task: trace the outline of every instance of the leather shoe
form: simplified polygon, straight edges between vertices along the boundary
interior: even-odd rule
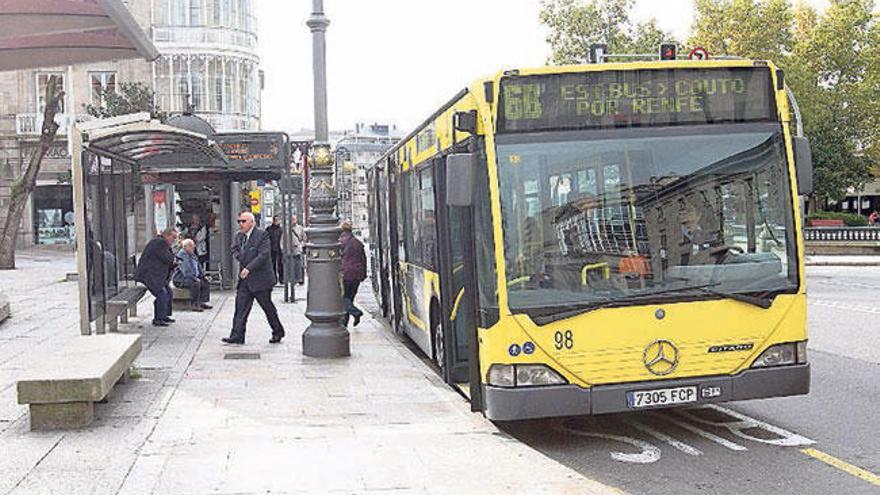
[[[283,338],[283,335],[279,336],[272,336],[272,337],[269,341],[270,344],[277,344],[281,342]]]
[[[168,317],[162,320],[163,321],[167,323],[174,323],[176,320],[172,318]]]
[[[359,325],[361,316],[359,315],[355,315],[353,318],[353,326],[355,326],[355,327]]]
[[[201,306],[197,305],[194,305],[190,307],[193,312],[203,312],[204,310]]]
[[[237,340],[230,337],[225,337],[221,339],[223,343],[232,344],[244,344],[244,340]]]
[[[213,308],[213,306],[212,305],[205,303],[203,303],[200,305],[202,309],[209,310]]]
[[[168,327],[169,325],[170,324],[166,322],[161,320],[154,320],[152,323],[153,326],[160,327]]]

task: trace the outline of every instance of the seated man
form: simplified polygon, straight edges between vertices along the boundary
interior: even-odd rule
[[[199,261],[199,257],[195,250],[196,246],[192,239],[185,239],[182,243],[183,248],[178,252],[177,257],[179,261],[179,265],[173,276],[173,282],[176,287],[189,289],[191,294],[191,306],[193,311],[200,312],[206,309],[210,309],[213,307],[206,302],[209,300],[209,284],[205,277],[204,269]]]

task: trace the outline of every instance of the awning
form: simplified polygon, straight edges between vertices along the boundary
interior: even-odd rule
[[[141,57],[150,61],[160,56],[156,48],[120,0],[0,0],[0,71],[60,66],[102,61],[128,59]]]
[[[122,160],[139,166],[142,171],[157,170],[172,168],[177,171],[195,171],[207,169],[214,170],[226,168],[228,161],[222,149],[205,135],[161,123],[155,120],[151,120],[147,112],[77,124],[78,130],[83,133],[83,147],[99,155]]]

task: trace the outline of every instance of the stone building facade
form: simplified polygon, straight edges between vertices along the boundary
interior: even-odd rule
[[[71,243],[73,234],[72,195],[69,179],[68,129],[74,120],[88,120],[84,105],[100,103],[100,89],[115,89],[124,82],[141,82],[154,89],[161,111],[179,113],[190,107],[219,131],[256,130],[260,128],[260,94],[263,79],[257,53],[257,32],[252,0],[130,0],[125,2],[140,25],[151,37],[161,55],[156,61],[130,60],[0,73],[0,222],[7,213],[12,182],[22,174],[38,141],[42,123],[45,83],[52,74],[61,77],[68,98],[57,120],[60,125],[56,141],[42,165],[36,190],[32,196],[19,233],[19,246]]]

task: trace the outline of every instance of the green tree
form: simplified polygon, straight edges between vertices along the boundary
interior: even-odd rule
[[[155,92],[146,85],[140,82],[120,83],[118,91],[108,88],[102,89],[100,95],[102,104],[97,106],[91,104],[85,105],[85,109],[88,114],[97,118],[105,118],[141,112],[149,112],[153,118],[163,121],[168,117],[159,107],[155,98]]]
[[[832,0],[823,14],[803,4],[794,7],[786,0],[696,0],[696,15],[689,43],[706,47],[709,52],[772,60],[785,70],[787,81],[799,104],[806,134],[811,142],[815,167],[814,196],[827,199],[841,199],[850,187],[860,188],[870,177],[870,167],[877,162],[879,144],[877,95],[880,64],[880,36],[876,19],[872,16],[873,0]]]
[[[793,14],[790,2],[786,0],[696,0],[696,15],[692,28],[692,35],[689,41],[692,46],[701,46],[707,49],[710,54],[719,54],[736,55],[749,58],[779,60],[779,55],[790,51],[792,46],[792,34]]]
[[[675,41],[670,34],[661,30],[653,19],[643,23],[636,23],[629,19],[634,0],[543,0],[539,20],[550,30],[547,39],[553,50],[550,62],[556,64],[569,64],[582,63],[587,60],[590,46],[597,43],[607,44],[610,53],[654,53],[662,41]]]
[[[0,269],[15,269],[16,238],[31,194],[34,190],[43,159],[54,142],[59,126],[55,119],[65,95],[60,80],[57,76],[50,76],[45,89],[45,100],[46,104],[43,113],[43,121],[38,145],[31,155],[25,172],[12,183],[8,210],[4,221],[0,227]]]

